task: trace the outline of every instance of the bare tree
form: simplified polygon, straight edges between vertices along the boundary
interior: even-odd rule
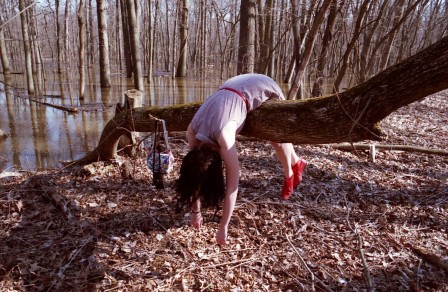
[[[83,100],[85,93],[85,45],[86,41],[85,22],[85,5],[84,0],[80,0],[77,14],[78,18],[79,33],[79,98]]]
[[[332,1],[333,0],[325,0],[322,5],[314,19],[311,29],[307,37],[306,44],[300,63],[296,71],[296,75],[293,83],[288,95],[288,99],[295,99],[301,85],[302,80],[306,66],[307,66],[313,50],[315,41],[317,36],[319,27],[323,21]]]
[[[61,31],[59,17],[59,10],[60,2],[59,0],[55,0],[55,12],[56,32],[56,47],[58,60],[57,61],[58,66],[57,67],[57,72],[60,73],[62,72],[62,52],[60,40],[61,38]]]
[[[333,0],[329,9],[329,14],[327,20],[326,28],[325,29],[321,47],[321,51],[317,61],[315,82],[313,86],[312,93],[313,96],[321,96],[323,92],[322,91],[322,86],[324,78],[323,72],[328,60],[327,59],[330,44],[332,37],[335,24],[337,16],[338,6],[338,0]],[[343,6],[345,1],[346,0],[341,0],[339,5]]]
[[[266,74],[267,72],[269,62],[272,57],[270,54],[273,46],[273,40],[274,24],[273,22],[274,18],[275,0],[266,0],[265,10],[259,17],[259,27],[260,48],[258,65],[257,72]]]
[[[335,80],[334,87],[334,92],[338,92],[343,79],[345,76],[347,69],[349,65],[349,58],[357,41],[359,38],[363,29],[362,22],[363,24],[367,10],[368,12],[369,3],[373,3],[370,1],[364,0],[360,7],[356,20],[355,26],[353,30],[351,39],[347,46],[341,62],[342,63]]]
[[[140,91],[144,91],[143,77],[141,61],[141,56],[139,40],[139,26],[136,13],[136,8],[134,0],[128,0],[127,3],[128,23],[130,36],[133,65],[134,87]]]
[[[9,75],[10,73],[10,67],[4,37],[3,26],[2,28],[3,22],[2,11],[0,11],[0,55],[2,63],[3,74],[5,75]],[[4,5],[3,0],[0,0],[0,6],[4,8]]]
[[[188,24],[189,16],[188,18],[189,8],[189,0],[182,0],[182,4],[181,21],[179,25],[180,37],[180,50],[176,76],[179,77],[185,77],[187,72],[187,66],[188,44]]]
[[[106,2],[105,4],[105,0],[97,0],[97,6],[98,28],[99,43],[100,69],[100,83],[101,87],[111,87],[110,76],[110,68],[109,45],[107,27]]]
[[[255,24],[256,4],[256,0],[241,0],[240,15],[240,29],[239,42],[238,57],[237,74],[250,73],[254,72],[255,48]]]
[[[22,31],[23,43],[25,58],[25,64],[27,80],[28,92],[30,95],[35,93],[34,85],[34,81],[32,71],[32,60],[29,35],[28,28],[27,12],[22,10],[26,9],[25,8],[25,0],[19,0],[19,10],[24,12],[20,14],[21,19]]]
[[[93,6],[92,4],[93,0],[89,0],[88,9],[87,33],[88,49],[88,65],[89,67],[94,66],[94,54],[95,50],[94,33],[94,13]]]
[[[179,1],[181,0],[176,0],[175,3],[175,11],[173,29],[173,33],[172,52],[171,77],[174,78],[176,77],[176,71],[177,73],[176,64],[177,66],[176,61],[177,50],[178,40],[177,42],[178,36],[178,30],[177,32],[179,13]]]
[[[149,4],[149,9],[148,13],[149,15],[148,28],[149,32],[148,47],[148,72],[147,83],[151,83],[152,78],[154,70],[154,64],[155,46],[155,42],[154,42],[156,35],[157,25],[159,1],[156,1],[154,9],[152,9],[152,1],[150,0],[148,6]]]
[[[131,44],[129,29],[129,24],[128,26],[129,21],[128,19],[127,4],[127,0],[119,0],[122,14],[121,12],[122,27],[123,39],[123,45],[125,62],[126,74],[127,78],[131,78],[132,76],[133,70],[133,66]]]
[[[377,52],[386,41],[390,39],[390,45],[388,46],[392,45],[392,42],[396,32],[401,26],[410,14],[421,2],[423,7],[424,6],[430,1],[428,0],[416,0],[414,3],[410,4],[406,11],[402,14],[400,18],[396,19],[392,27],[382,38],[377,41],[375,46],[372,51],[372,56],[376,56]],[[367,65],[367,72],[372,72],[375,59],[376,58],[370,58],[370,59]],[[389,58],[390,53],[389,51],[385,57]],[[388,50],[390,49],[389,47]]]
[[[69,10],[70,0],[65,0],[65,9],[64,13],[65,17],[64,18],[64,36],[63,41],[64,47],[63,45],[64,51],[64,59],[67,63],[69,60]]]

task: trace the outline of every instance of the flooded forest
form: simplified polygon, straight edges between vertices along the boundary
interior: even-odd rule
[[[279,83],[289,99],[307,98],[345,90],[363,82],[380,71],[412,55],[447,35],[447,2],[442,0],[352,1],[325,1],[279,0],[257,1],[108,1],[104,0],[60,1],[1,0],[0,28],[1,70],[0,100],[2,104],[0,123],[3,137],[0,146],[0,169],[39,169],[56,166],[59,160],[71,160],[83,155],[97,143],[103,124],[114,115],[114,104],[122,101],[124,91],[134,88],[144,92],[144,105],[162,106],[203,100],[226,79],[239,73],[254,72],[270,75]]]

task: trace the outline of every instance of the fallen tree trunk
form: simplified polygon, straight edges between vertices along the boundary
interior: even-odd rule
[[[29,98],[30,101],[47,106],[48,106],[61,110],[71,113],[77,113],[78,111],[79,110],[75,107],[69,107],[57,105],[45,102],[39,101],[35,99]]]
[[[382,134],[378,124],[383,119],[396,110],[404,106],[447,88],[448,88],[448,36],[402,62],[387,69],[365,82],[344,92],[324,97],[295,101],[285,101],[267,102],[255,110],[249,113],[243,130],[241,134],[247,136],[265,140],[298,144],[322,144],[346,142],[355,142],[365,140],[381,140]],[[166,120],[168,131],[184,131],[199,107],[200,103],[184,105],[160,108],[146,107],[126,111],[114,117],[104,128],[98,146],[85,157],[74,163],[84,164],[99,160],[107,160],[115,158],[118,140],[123,135],[131,131],[144,132],[152,132],[157,118]]]

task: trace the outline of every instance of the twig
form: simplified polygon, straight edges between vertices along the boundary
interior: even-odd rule
[[[300,254],[291,241],[288,235],[286,233],[285,235],[290,245],[299,258],[306,269],[311,275],[312,283],[312,291],[315,291],[314,283],[315,281],[326,291],[333,291],[325,285],[319,278],[314,275],[314,274],[308,266],[301,255]]]
[[[2,24],[0,25],[0,29],[1,29],[7,24],[17,17],[21,14],[23,13],[31,7],[35,5],[36,4],[38,3],[36,2],[34,2],[32,3],[26,7],[16,15],[11,18]]]
[[[52,288],[56,283],[58,279],[62,279],[66,270],[70,265],[75,258],[84,247],[86,244],[92,241],[92,237],[90,236],[82,246],[76,250],[76,251],[71,257],[68,263],[61,267],[59,272],[57,274],[57,279],[55,279],[52,283],[52,284],[47,291],[53,290],[52,289]]]
[[[237,264],[239,264],[236,266],[239,266],[246,263],[251,262],[257,259],[258,258],[251,258],[247,259],[243,259],[229,262],[219,263],[221,264],[208,265],[201,268],[213,268],[230,265]]]
[[[373,281],[370,274],[370,269],[365,258],[364,251],[362,247],[363,241],[361,236],[356,229],[354,231],[357,236],[358,244],[358,251],[363,265],[364,271],[363,269],[363,274],[366,280],[368,291],[374,291],[374,288]]]
[[[370,97],[360,115],[356,118],[356,120],[351,116],[350,115],[344,107],[340,99],[337,91],[335,89],[337,99],[340,106],[343,111],[349,118],[353,123],[353,124],[349,132],[349,134],[350,144],[354,145],[353,144],[351,137],[352,132],[355,126],[359,126],[371,134],[372,134],[377,137],[380,138],[379,136],[374,133],[369,129],[363,125],[359,123],[359,121],[364,114],[368,107],[371,101],[371,99]]]
[[[420,275],[419,277],[421,266],[423,261],[424,260],[420,259],[417,269],[416,274],[416,285],[417,291],[420,291],[419,286],[419,281],[420,283],[419,279]]]
[[[365,258],[364,251],[362,247],[363,243],[363,242],[362,238],[357,229],[356,226],[353,228],[349,220],[350,212],[347,202],[346,203],[347,212],[346,221],[348,226],[350,230],[354,232],[357,238],[358,244],[358,251],[363,267],[363,273],[364,279],[366,283],[368,292],[369,291],[374,291],[374,286],[372,278],[370,274],[370,269]]]

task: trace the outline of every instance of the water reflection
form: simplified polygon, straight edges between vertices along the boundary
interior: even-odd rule
[[[0,128],[10,135],[6,140],[0,141],[0,171],[22,170],[30,170],[59,167],[60,161],[77,159],[82,157],[91,150],[95,148],[105,124],[114,116],[116,103],[123,101],[125,91],[133,88],[132,79],[125,78],[120,74],[112,75],[112,87],[105,89],[99,87],[99,79],[93,70],[87,73],[87,81],[84,99],[79,99],[79,90],[77,84],[65,80],[75,80],[74,72],[59,74],[51,74],[46,71],[44,84],[40,85],[43,95],[38,97],[39,101],[62,106],[73,107],[80,109],[78,113],[74,114],[31,101],[25,97],[24,88],[20,88],[21,84],[27,84],[23,74],[13,75],[4,82],[15,86],[11,87],[0,82]],[[145,88],[143,105],[159,107],[201,101],[211,94],[223,81],[214,77],[204,78],[177,78],[163,77],[154,77],[151,84],[145,83]],[[286,95],[289,89],[285,84],[280,84]]]
[[[115,103],[122,102],[125,90],[133,88],[131,79],[124,78],[119,75],[112,76],[112,87],[107,89],[100,88],[93,72],[89,72],[85,98],[79,99],[77,86],[73,83],[64,81],[68,77],[55,74],[47,74],[45,83],[38,87],[42,90],[43,96],[35,98],[42,102],[81,109],[78,113],[74,114],[31,101],[25,97],[24,91],[19,84],[26,84],[23,75],[13,75],[0,84],[0,128],[8,134],[8,138],[0,142],[0,171],[25,170],[32,170],[59,167],[60,161],[77,159],[83,156],[97,145],[101,132],[105,125],[113,116],[115,112]],[[151,106],[165,106],[200,101],[204,99],[215,90],[222,80],[210,79],[204,80],[185,78],[173,79],[166,77],[155,77],[152,83],[146,85],[143,104]]]

